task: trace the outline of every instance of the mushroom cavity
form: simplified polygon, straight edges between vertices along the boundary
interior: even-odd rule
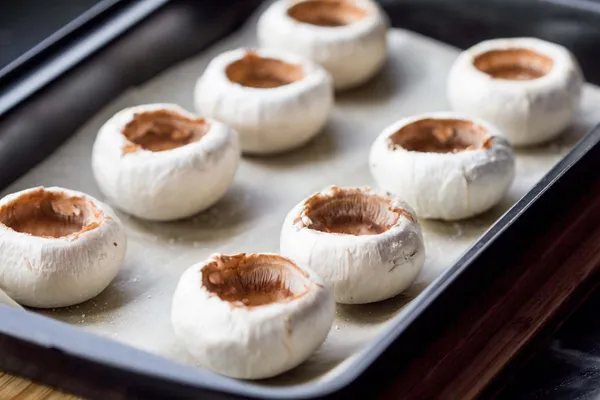
[[[198,117],[173,104],[147,104],[124,109],[108,120],[101,128],[94,144],[92,155],[92,167],[95,179],[103,193],[120,209],[139,218],[164,221],[186,218],[206,209],[218,201],[226,192],[232,182],[241,157],[238,135],[234,130],[218,121]]]
[[[34,236],[50,238],[58,238],[81,233],[97,228],[102,223],[103,213],[99,210],[86,198],[69,196],[63,192],[51,192],[40,188],[23,195],[4,205],[0,209],[0,223],[17,232],[24,233]]]
[[[511,147],[495,127],[481,120],[469,118],[453,113],[431,113],[424,115],[405,118],[387,127],[373,143],[370,155],[370,166],[372,175],[381,189],[404,197],[414,207],[418,217],[453,220],[471,217],[490,208],[500,201],[508,189],[514,177],[514,157]]]
[[[257,29],[258,39],[262,47],[289,51],[310,59],[321,65],[332,75],[335,88],[341,90],[357,86],[365,82],[378,72],[386,59],[386,34],[389,23],[387,17],[378,5],[372,0],[280,0],[273,3],[259,19]]]
[[[554,138],[570,125],[576,113],[580,101],[583,79],[578,63],[570,52],[562,46],[534,38],[513,38],[509,39],[496,39],[482,42],[462,52],[452,66],[448,77],[447,88],[448,100],[455,112],[484,120],[498,127],[502,133],[514,145],[521,146],[538,144]]]
[[[401,128],[389,137],[389,144],[392,149],[398,147],[410,151],[434,153],[455,153],[470,150],[486,148],[490,146],[489,136],[487,130],[482,126],[467,120],[453,119],[420,119]]]
[[[198,141],[207,133],[210,128],[208,123],[203,118],[189,118],[172,110],[163,109],[144,112],[135,113],[132,120],[124,126],[122,133],[134,146],[127,145],[125,152],[130,152],[139,146],[143,149],[154,152],[158,152],[170,150]]]
[[[532,50],[523,48],[514,48],[512,49],[499,49],[486,52],[474,58],[473,63],[476,68],[485,73],[497,79],[516,80],[530,80],[539,78],[549,73],[553,65],[553,60],[549,57]]]
[[[245,379],[258,379],[274,376],[295,367],[311,355],[324,341],[332,325],[336,306],[330,292],[319,277],[309,269],[277,254],[242,254],[232,255],[215,254],[207,260],[191,267],[183,273],[174,295],[172,310],[172,323],[177,339],[196,359],[201,365],[220,374]]]
[[[304,212],[298,218],[298,222],[309,221],[308,226],[312,229],[323,232],[353,235],[375,235],[380,234],[388,230],[397,223],[400,217],[405,214],[404,210],[392,207],[389,199],[379,196],[366,193],[358,189],[342,189],[336,188],[332,190],[334,194],[329,193],[325,194],[318,193],[306,200]]]
[[[274,49],[262,49],[258,50],[236,49],[221,54],[212,60],[197,82],[195,90],[195,103],[197,111],[227,124],[239,132],[242,152],[254,154],[270,154],[283,152],[301,146],[318,134],[324,127],[333,105],[333,90],[331,78],[324,69],[311,61],[283,51]]]
[[[246,87],[259,88],[274,88],[286,85],[300,80],[304,78],[304,73],[300,65],[293,64],[274,58],[261,57],[254,52],[249,52],[242,58],[234,62],[227,66],[225,72],[230,81],[234,82]]]
[[[327,27],[337,27],[349,25],[363,18],[367,15],[366,11],[356,5],[356,4],[346,0],[308,0],[297,3],[288,9],[288,15],[297,21],[318,26]]]
[[[421,229],[411,208],[398,197],[377,192],[367,188],[341,188],[332,186],[305,199],[289,212],[282,228],[280,245],[281,253],[299,263],[307,265],[319,274],[332,290],[338,303],[369,303],[395,296],[407,288],[417,276],[424,262],[424,250]]]
[[[0,257],[3,261],[0,266],[0,286],[9,296],[22,305],[43,308],[63,307],[79,303],[94,297],[107,287],[117,274],[125,255],[126,239],[124,230],[118,218],[108,206],[85,194],[61,188],[44,188],[38,187],[11,194],[0,200]]]
[[[249,255],[242,254],[237,256],[228,257],[224,256],[205,267],[202,271],[202,281],[207,290],[217,296],[222,300],[234,304],[252,307],[288,301],[306,294],[309,289],[310,282],[306,274],[290,261],[285,258],[261,254]]]

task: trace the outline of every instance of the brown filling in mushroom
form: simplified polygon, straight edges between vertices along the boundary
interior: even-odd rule
[[[238,255],[228,256],[220,256],[202,270],[202,283],[212,293],[218,296],[221,300],[229,302],[235,305],[252,307],[287,301],[304,295],[308,290],[309,282],[303,272],[289,260],[280,256],[255,254],[247,255],[243,253]]]
[[[338,27],[351,24],[365,17],[367,12],[358,7],[348,0],[307,0],[299,3],[291,7],[288,11],[288,15],[297,21],[309,24],[326,27]]]
[[[484,148],[488,148],[491,144],[491,138],[488,134],[485,128],[470,121],[454,119],[422,119],[405,126],[390,136],[389,141],[390,148],[394,149],[400,147],[410,151],[440,153],[453,153]]]
[[[357,189],[348,189],[334,188],[334,195],[318,193],[305,202],[304,214],[294,223],[298,223],[305,215],[311,222],[308,228],[322,232],[354,235],[374,235],[382,233],[388,230],[397,223],[401,215],[407,215],[403,210],[393,207],[387,199],[373,194],[367,194]]]
[[[33,192],[28,193],[14,200],[0,209],[0,222],[15,231],[41,237],[58,238],[81,233],[94,229],[102,222],[103,214],[92,203],[81,197],[71,197],[63,193],[50,192],[40,189]]]
[[[209,125],[203,118],[195,119],[190,119],[176,112],[168,110],[157,110],[152,111],[136,113],[133,119],[123,128],[122,133],[132,144],[127,146],[123,149],[125,154],[130,152],[134,152],[140,147],[149,151],[157,152],[175,149],[200,140],[209,131]]]
[[[226,70],[226,74],[229,80],[243,86],[255,88],[274,88],[292,83],[300,80],[304,78],[304,73],[301,66],[288,63],[277,59],[261,57],[253,52],[248,52],[243,58],[227,66]]]
[[[549,73],[553,66],[553,60],[546,56],[528,49],[518,48],[513,49],[501,50],[493,50],[482,54],[476,57],[473,62],[474,66],[481,71],[497,79],[514,80],[531,80],[539,78]]]

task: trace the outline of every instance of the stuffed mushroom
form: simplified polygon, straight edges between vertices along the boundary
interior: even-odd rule
[[[241,157],[237,132],[218,121],[207,118],[200,118],[173,104],[148,104],[125,109],[115,115],[102,126],[93,147],[92,162],[94,176],[101,190],[110,201],[123,211],[143,219],[163,221],[186,218],[206,209],[218,201],[226,192],[233,180]]]
[[[403,196],[414,209],[419,217],[448,220],[456,220],[471,217],[487,210],[499,202],[506,193],[514,178],[515,162],[511,147],[498,129],[482,120],[465,117],[455,113],[439,112],[405,118],[387,127],[373,143],[370,155],[370,169],[375,180],[381,189]]]
[[[314,270],[330,287],[337,302],[349,304],[370,303],[390,298],[404,291],[416,278],[424,263],[425,250],[420,226],[411,207],[397,196],[377,192],[369,188],[343,188],[332,186],[303,200],[289,212],[282,227],[280,243],[281,254]]]
[[[202,366],[220,374],[243,379],[257,379],[271,377],[295,367],[311,355],[324,341],[332,325],[335,312],[335,304],[330,292],[319,277],[309,269],[276,254],[242,254],[233,255],[215,254],[207,260],[192,266],[184,272],[175,291],[172,308],[172,323],[176,336],[182,344]]]
[[[251,154],[270,154],[284,152],[305,144],[323,129],[333,106],[333,91],[330,76],[323,68],[308,60],[281,50],[259,50],[237,49],[222,54],[213,59],[197,82],[195,90],[195,102],[198,112],[226,123],[239,131],[242,151]]]
[[[63,307],[83,302],[97,295],[105,289],[117,274],[124,259],[127,244],[124,228],[110,207],[83,193],[57,187],[38,187],[7,195],[0,202],[0,287],[15,301],[26,306],[41,308]]]
[[[259,43],[266,48],[285,49],[311,59],[320,64],[332,74],[336,89],[346,89],[362,84],[378,72],[386,59],[387,48],[386,35],[389,25],[388,18],[376,2],[369,0],[279,0],[270,6],[259,20],[257,28]]]
[[[579,65],[573,55],[563,46],[534,38],[510,38],[484,41],[464,51],[455,62],[451,69],[448,80],[448,99],[454,111],[471,116],[481,118],[497,126],[513,145],[533,145],[552,139],[570,125],[578,109],[582,90],[583,78]]]

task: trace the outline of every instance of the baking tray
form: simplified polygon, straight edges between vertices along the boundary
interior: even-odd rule
[[[411,322],[423,319],[424,312],[452,283],[455,288],[462,275],[485,267],[476,263],[486,251],[499,251],[493,246],[507,235],[519,215],[522,219],[551,188],[556,178],[571,173],[574,163],[594,150],[600,133],[589,134],[570,154],[572,147],[596,124],[595,106],[600,98],[600,88],[587,84],[578,122],[558,140],[547,145],[517,152],[517,179],[502,203],[486,214],[465,222],[447,223],[422,220],[428,255],[424,271],[406,294],[384,302],[361,306],[339,306],[332,333],[322,348],[303,365],[277,378],[256,382],[235,381],[184,365],[193,363],[174,341],[169,322],[170,298],[182,270],[213,252],[277,251],[280,226],[287,211],[300,199],[328,184],[347,185],[373,184],[366,164],[370,144],[384,126],[401,117],[419,112],[447,109],[444,93],[446,72],[458,52],[456,48],[408,31],[395,29],[390,33],[390,58],[381,74],[364,87],[338,95],[336,109],[324,133],[301,150],[277,157],[245,158],[231,190],[217,206],[187,221],[172,223],[149,223],[120,214],[129,235],[129,248],[125,266],[113,284],[99,297],[81,305],[65,309],[24,313],[0,307],[0,347],[22,357],[26,349],[36,348],[38,360],[4,359],[8,369],[36,377],[35,361],[41,366],[58,357],[64,370],[72,371],[85,364],[87,381],[108,374],[130,390],[147,395],[157,389],[191,395],[221,392],[247,396],[278,398],[318,397],[351,389],[350,382],[362,382],[381,363],[384,350],[404,345],[402,339]],[[255,15],[239,30],[190,59],[154,77],[167,63],[148,74],[152,79],[120,95],[108,103],[51,156],[3,190],[3,194],[34,185],[62,185],[102,198],[92,178],[89,163],[91,147],[99,126],[117,110],[141,102],[172,101],[192,110],[191,88],[211,57],[228,48],[254,44]],[[148,26],[163,28],[162,33],[173,35],[193,28],[176,24],[204,17],[205,28],[221,27],[220,37],[236,26],[240,16],[255,4],[234,2],[222,8],[208,1],[205,9],[194,2],[174,1],[139,27],[143,32],[155,38]],[[23,109],[36,110],[29,103],[6,114],[9,129]],[[6,141],[1,149],[20,153],[27,144]],[[170,52],[171,62],[187,56],[186,51]],[[57,147],[68,133],[47,139]],[[393,23],[398,12],[393,3],[387,3]],[[562,158],[561,162],[528,194],[529,190]],[[11,172],[27,166],[25,160],[12,165]],[[493,226],[487,229],[521,197],[520,201]],[[69,77],[76,79],[81,70],[78,66]],[[219,23],[218,16],[226,15],[227,23]],[[406,2],[402,7],[417,7],[416,3]],[[438,277],[418,298],[409,302]],[[116,52],[123,41],[112,44]],[[431,1],[430,8],[444,3]],[[199,50],[197,43],[186,50]],[[184,47],[181,38],[174,46]],[[43,91],[57,90],[55,84]],[[62,78],[67,86],[68,73]],[[44,100],[44,92],[36,98]]]

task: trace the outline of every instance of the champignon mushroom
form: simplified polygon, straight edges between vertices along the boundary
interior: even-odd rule
[[[332,325],[336,306],[330,292],[312,271],[276,254],[242,254],[232,255],[215,254],[205,261],[192,266],[184,272],[175,291],[172,308],[172,324],[177,338],[202,366],[220,374],[243,379],[257,379],[271,377],[295,367],[311,355],[324,341]]]
[[[457,220],[473,216],[490,208],[500,201],[507,191],[514,178],[515,162],[511,147],[497,128],[481,120],[465,117],[455,113],[439,112],[405,118],[387,127],[373,143],[370,155],[370,170],[378,185],[384,190],[403,196],[414,208],[419,217],[449,220]]]
[[[195,93],[195,102],[197,111],[227,123],[239,132],[242,151],[246,153],[259,154],[269,154],[283,152],[300,146],[308,141],[321,131],[327,120],[333,105],[333,91],[329,74],[319,66],[310,61],[279,50],[255,50],[238,49],[221,54],[213,59],[197,82]]]
[[[533,38],[492,39],[482,42],[461,53],[451,69],[448,80],[448,98],[453,110],[468,115],[481,118],[497,126],[513,145],[530,145],[540,143],[553,138],[563,131],[572,121],[579,105],[583,81],[583,77],[577,61],[567,49],[560,45]]]
[[[83,193],[57,187],[37,187],[10,194],[0,200],[0,287],[15,301],[26,306],[42,308],[63,307],[83,302],[97,295],[105,289],[117,274],[124,259],[127,244],[124,228],[110,207]]]
[[[281,254],[314,270],[330,287],[337,303],[367,303],[387,299],[400,293],[412,283],[423,266],[425,255],[421,229],[413,211],[406,203],[396,196],[379,193],[369,188],[343,188],[332,186],[302,201],[289,212],[282,227],[280,245]]]
[[[389,24],[387,16],[375,2],[370,0],[279,0],[271,5],[259,19],[257,29],[259,42],[263,47],[288,50],[313,60],[321,65],[331,73],[336,89],[346,89],[362,84],[379,71],[385,60],[387,51],[386,35]]]
[[[124,109],[107,121],[100,130],[93,148],[92,161],[93,173],[100,188],[110,201],[124,211],[137,217],[150,220],[171,220],[189,217],[211,206],[223,196],[232,182],[241,157],[238,136],[234,130],[215,120],[198,117],[173,104],[149,104]]]

